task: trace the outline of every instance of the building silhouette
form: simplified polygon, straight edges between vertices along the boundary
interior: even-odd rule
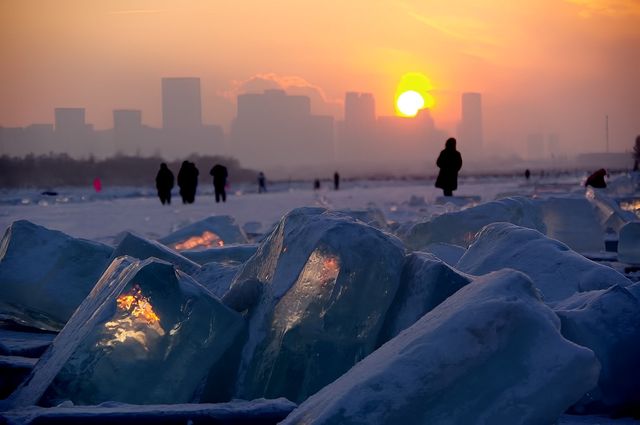
[[[200,78],[162,78],[162,117],[163,129],[180,130],[193,130],[202,127],[202,108],[201,103]]]
[[[374,148],[376,141],[376,118],[375,101],[374,96],[370,93],[347,92],[345,95],[345,113],[344,120],[339,126],[338,132],[339,136],[336,151],[342,162],[352,162],[364,159],[364,151]]]
[[[464,154],[477,159],[482,156],[483,148],[483,130],[482,107],[482,97],[480,93],[470,93],[462,93],[461,100],[461,120],[458,127],[457,138],[458,136],[458,149]]]
[[[242,94],[237,97],[237,115],[231,126],[231,153],[237,156],[244,165],[260,168],[330,164],[333,158],[333,117],[311,115],[310,97],[288,95],[282,90],[266,90],[262,93],[254,93]]]

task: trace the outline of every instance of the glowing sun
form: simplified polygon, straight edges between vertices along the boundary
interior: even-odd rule
[[[409,90],[404,92],[399,95],[396,102],[398,110],[405,116],[415,116],[419,110],[424,108],[425,104],[425,101],[422,95],[416,91],[412,90]]]

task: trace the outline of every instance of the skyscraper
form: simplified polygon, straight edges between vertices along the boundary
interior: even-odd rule
[[[202,125],[202,110],[201,103],[200,82],[200,78],[162,78],[162,95],[163,127],[166,130],[176,130],[199,129]]]
[[[481,93],[463,93],[461,99],[461,121],[458,128],[458,136],[459,142],[458,146],[464,157],[465,151],[476,157],[482,153],[483,143],[482,103]]]

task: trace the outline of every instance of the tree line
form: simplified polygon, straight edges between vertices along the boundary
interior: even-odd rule
[[[167,161],[159,157],[150,157],[146,158],[121,155],[99,160],[93,158],[85,159],[75,159],[65,154],[51,154],[38,156],[30,155],[21,158],[5,156],[0,156],[0,187],[7,188],[32,187],[45,188],[53,188],[63,186],[90,186],[95,178],[99,178],[103,184],[110,186],[155,186],[155,177],[162,162],[166,162],[169,167],[176,175],[183,160]],[[206,156],[192,155],[184,159],[193,162],[200,171],[201,183],[209,180],[208,174],[212,166],[218,163],[225,165],[229,171],[230,176],[234,182],[256,181],[257,172],[253,170],[242,168],[238,160],[234,158],[221,156]]]

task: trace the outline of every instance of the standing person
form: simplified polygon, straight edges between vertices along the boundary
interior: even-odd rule
[[[182,162],[180,169],[178,173],[177,180],[178,187],[180,188],[179,192],[182,198],[183,204],[187,204],[189,199],[189,193],[190,189],[189,188],[190,180],[189,176],[190,172],[190,162],[186,160]]]
[[[161,165],[156,177],[156,186],[159,198],[162,204],[171,204],[171,191],[174,185],[174,175],[167,166],[167,164],[163,162]]]
[[[267,192],[266,185],[266,178],[263,172],[259,172],[258,177],[258,185],[259,185],[258,189],[258,193],[260,193]]]
[[[529,169],[526,169],[525,172],[525,176],[526,180],[529,180],[531,175],[531,173]]]
[[[215,194],[215,199],[217,204],[221,198],[223,202],[226,202],[226,193],[225,188],[227,183],[228,173],[227,168],[220,164],[216,164],[210,171],[210,175],[213,176],[213,183]]]
[[[445,149],[441,151],[437,160],[436,164],[440,169],[438,176],[435,183],[435,187],[442,189],[444,196],[452,196],[452,192],[457,189],[457,181],[458,173],[462,166],[462,161],[461,154],[456,149],[456,138],[449,138],[445,144]]]
[[[187,187],[186,185],[187,194],[187,203],[194,203],[198,182],[199,171],[196,166],[194,162],[188,162],[188,172],[186,178]]]
[[[320,190],[321,185],[320,180],[316,178],[314,181],[314,190]]]
[[[339,190],[340,180],[340,176],[338,172],[336,171],[334,174],[334,190]]]

